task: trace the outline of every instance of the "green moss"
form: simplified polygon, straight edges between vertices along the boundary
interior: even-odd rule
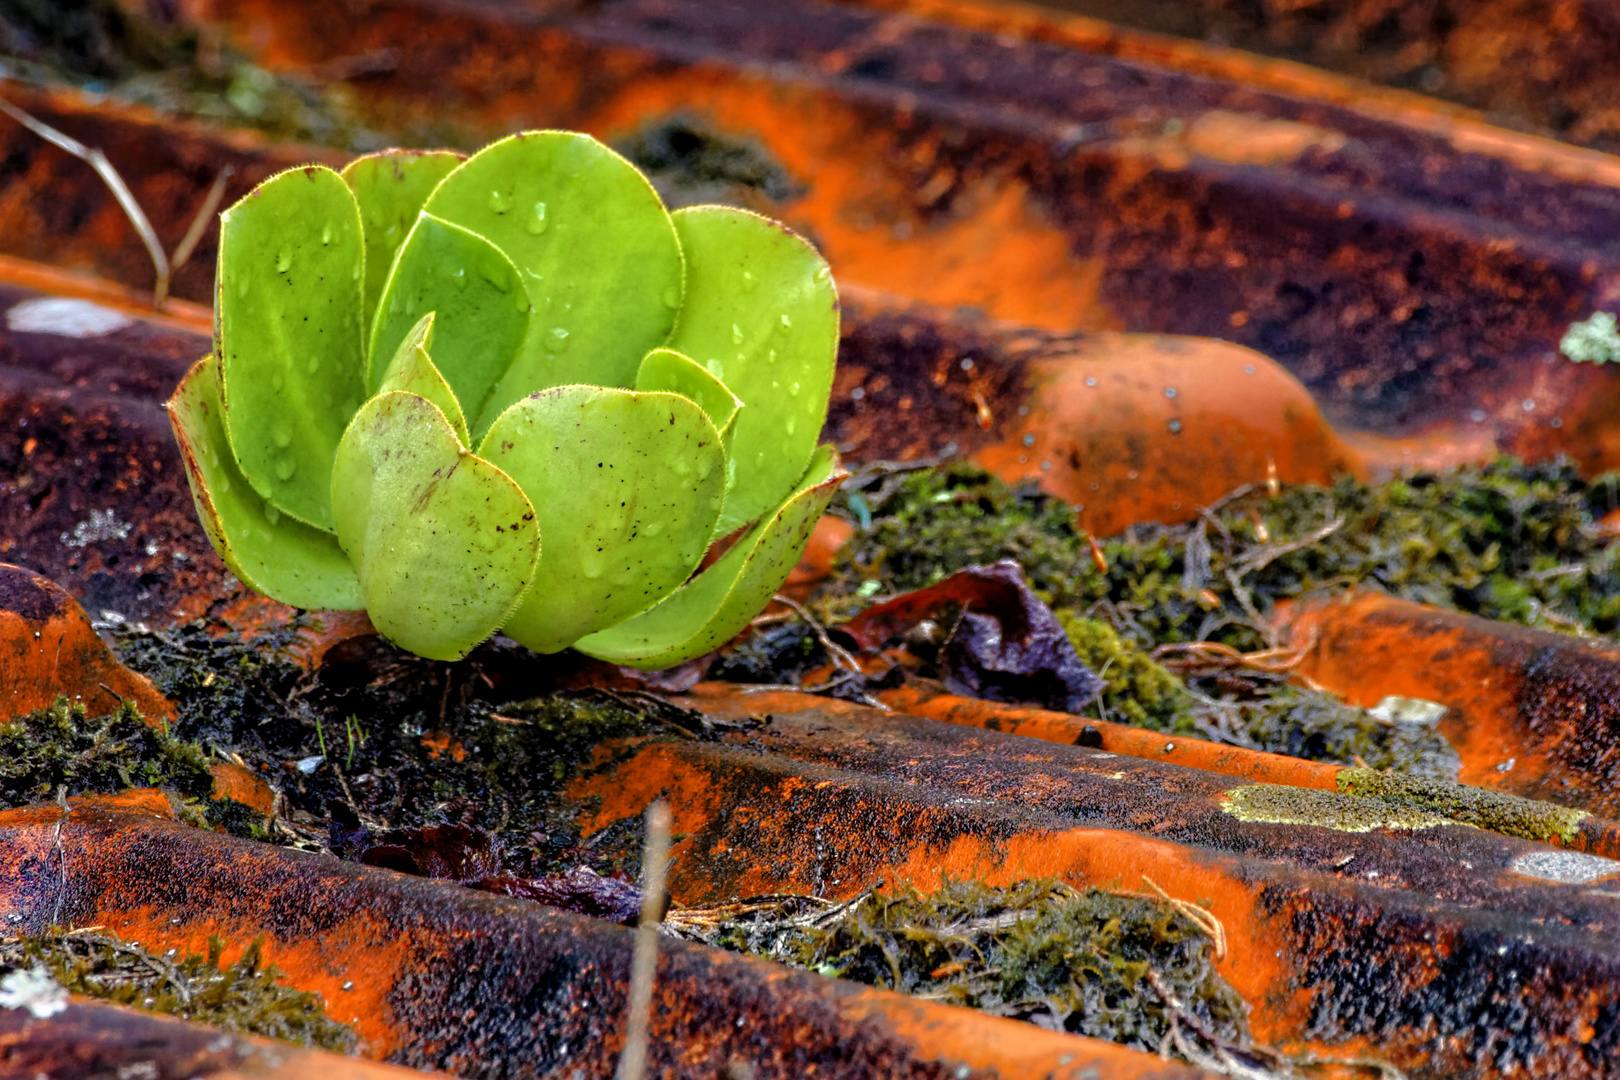
[[[1126,639],[1106,623],[1078,615],[1073,609],[1059,609],[1055,614],[1084,664],[1106,684],[1098,703],[1093,706],[1099,717],[1166,732],[1189,733],[1193,731],[1193,700],[1180,680],[1151,658],[1141,646]]]
[[[225,942],[210,937],[207,953],[160,957],[110,936],[81,931],[0,941],[0,971],[42,967],[69,992],[247,1034],[259,1035],[342,1053],[353,1053],[359,1040],[352,1028],[328,1018],[317,995],[282,986],[280,970],[261,961],[262,939],[253,939],[235,964],[221,965]]]
[[[1247,1045],[1246,1005],[1214,970],[1211,941],[1204,930],[1171,905],[1154,899],[1095,890],[1077,890],[1045,879],[1003,888],[976,882],[953,882],[928,895],[909,888],[892,894],[872,893],[855,903],[806,914],[787,901],[782,909],[760,911],[728,921],[720,930],[698,936],[703,940],[869,985],[1034,1022],[1047,1029],[1069,1031],[1157,1052],[1169,1026],[1164,1002],[1148,981],[1150,973],[1213,1033],[1228,1044]]]
[[[1544,802],[1459,784],[1361,768],[1343,770],[1336,779],[1339,791],[1389,804],[1423,810],[1498,833],[1543,842],[1558,838],[1568,842],[1576,836],[1580,822],[1591,814]]]
[[[87,792],[110,793],[138,787],[159,786],[190,797],[207,796],[213,782],[202,750],[147,725],[136,707],[127,701],[110,714],[90,718],[85,707],[60,698],[49,707],[0,725],[0,804],[15,806],[52,800],[61,787],[71,796]]]
[[[1359,586],[1490,617],[1562,630],[1577,626],[1603,634],[1620,628],[1620,545],[1591,527],[1597,518],[1620,505],[1620,476],[1583,481],[1567,461],[1526,466],[1502,459],[1440,475],[1423,473],[1374,486],[1347,478],[1330,487],[1288,486],[1275,499],[1258,490],[1225,503],[1209,521],[1171,528],[1145,524],[1099,542],[1108,569],[1098,569],[1067,505],[1027,484],[1011,488],[966,463],[915,472],[872,491],[845,492],[833,508],[858,528],[834,564],[839,593],[856,593],[869,580],[888,593],[921,587],[967,565],[1009,557],[1020,561],[1031,584],[1050,603],[1102,618],[1144,647],[1169,642],[1217,640],[1246,652],[1270,645],[1254,617],[1276,600],[1317,589]],[[1330,533],[1293,550],[1287,547],[1335,525]]]
[[[1223,809],[1241,821],[1289,825],[1314,825],[1347,832],[1366,832],[1377,828],[1420,829],[1456,823],[1444,816],[1375,799],[1359,798],[1335,792],[1264,784],[1241,787],[1227,791]]]

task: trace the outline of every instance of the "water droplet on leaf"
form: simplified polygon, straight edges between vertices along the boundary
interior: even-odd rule
[[[282,372],[278,371],[272,374],[271,381],[272,389],[278,393],[284,389],[285,383],[285,377]]]
[[[488,202],[489,209],[496,214],[505,214],[510,206],[510,196],[498,190],[493,190],[490,194]]]
[[[547,208],[545,202],[535,202],[530,219],[525,223],[527,231],[532,235],[541,235],[547,230],[549,223],[547,216]]]
[[[250,281],[247,274],[243,273],[238,276],[237,285],[237,295],[240,297],[246,297],[250,289]]]
[[[292,440],[292,432],[289,424],[284,421],[275,427],[272,433],[272,440],[278,448],[285,448],[289,446]]]
[[[799,395],[802,389],[800,381],[794,381],[790,387],[790,395],[797,397]]]
[[[790,330],[792,326],[791,320],[788,314],[784,313],[780,317],[781,328],[785,331]]]
[[[718,359],[710,359],[705,365],[708,371],[718,379],[724,381],[724,369],[722,361]]]
[[[664,306],[674,309],[679,307],[681,303],[681,291],[679,287],[675,285],[671,285],[664,291],[663,298]]]
[[[284,481],[288,480],[295,474],[297,466],[293,457],[289,455],[278,460],[274,467],[274,471],[277,477]]]
[[[323,228],[321,238],[323,246],[330,244],[333,234],[331,225],[328,222]]]
[[[510,292],[510,286],[504,275],[502,267],[497,264],[486,264],[480,267],[480,275],[493,286],[501,292]]]
[[[814,280],[818,282],[826,282],[830,277],[830,268],[826,266],[822,266],[814,275]]]
[[[750,272],[744,270],[743,275],[743,284],[745,291],[752,292],[757,288],[758,282],[754,275]]]
[[[276,266],[278,272],[285,273],[290,269],[291,261],[291,256],[289,250],[283,249],[278,254]]]
[[[732,331],[732,339],[734,343],[741,344],[744,340],[744,334],[739,324],[733,324]]]
[[[267,500],[264,504],[264,515],[267,522],[273,526],[278,524],[281,515],[279,510]]]
[[[567,346],[570,331],[560,326],[551,329],[544,339],[544,345],[547,352],[554,353],[563,351]]]

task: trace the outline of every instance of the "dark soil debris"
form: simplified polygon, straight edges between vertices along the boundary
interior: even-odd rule
[[[236,833],[470,883],[543,878],[584,864],[604,875],[632,874],[639,858],[606,844],[583,849],[572,812],[555,797],[562,784],[605,740],[634,736],[657,726],[682,729],[683,710],[638,706],[634,698],[604,693],[558,696],[549,692],[555,665],[500,638],[485,644],[463,663],[444,664],[411,656],[372,636],[348,641],[328,651],[316,675],[291,660],[288,649],[310,624],[302,621],[248,642],[216,625],[197,623],[168,633],[123,629],[117,640],[121,660],[146,675],[178,706],[174,737],[198,743],[219,757],[242,761],[280,794],[283,808],[273,821],[230,806],[212,813],[216,823]],[[521,894],[523,885],[500,889]]]

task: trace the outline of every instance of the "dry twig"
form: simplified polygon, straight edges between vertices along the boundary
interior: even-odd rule
[[[100,149],[88,146],[0,98],[0,111],[46,141],[88,164],[104,181],[145,246],[154,267],[153,308],[161,312],[165,307],[172,276],[190,257],[205,231],[224,194],[227,181],[234,170],[227,166],[216,179],[171,259],[164,251],[150,220],[122,177]]]
[[[642,1080],[646,1067],[647,1042],[663,900],[665,868],[668,856],[672,815],[667,804],[661,800],[653,803],[646,812],[646,844],[643,856],[643,892],[641,912],[635,941],[629,990],[628,1021],[624,1046],[616,1069],[615,1080]]]

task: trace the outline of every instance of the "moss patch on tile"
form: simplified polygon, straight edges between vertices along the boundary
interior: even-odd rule
[[[254,939],[234,964],[222,964],[225,942],[211,937],[206,954],[156,956],[137,945],[100,932],[80,930],[0,940],[0,972],[40,969],[71,993],[215,1026],[229,1031],[258,1035],[341,1053],[354,1053],[359,1040],[355,1030],[328,1017],[318,995],[282,985],[282,972],[262,959],[262,939]]]
[[[1078,889],[1049,880],[1031,880],[1007,887],[954,881],[927,895],[912,888],[868,894],[847,904],[831,905],[808,898],[782,898],[712,925],[673,912],[670,925],[687,937],[861,983],[1031,1022],[1045,1028],[1105,1039],[1142,1050],[1158,1051],[1169,1029],[1169,1012],[1154,980],[1227,1046],[1249,1046],[1246,1004],[1215,970],[1212,941],[1203,927],[1161,899],[1094,889]]]
[[[1448,782],[1362,768],[1341,770],[1336,780],[1340,792],[1439,815],[1497,833],[1542,842],[1557,838],[1569,843],[1574,838],[1583,819],[1590,817],[1589,813],[1523,797]]]
[[[69,796],[87,793],[113,793],[139,787],[161,787],[190,798],[206,798],[214,784],[202,749],[147,724],[134,704],[126,702],[109,714],[90,716],[85,706],[60,698],[51,706],[0,724],[0,805],[8,807],[52,801],[60,788]]]

